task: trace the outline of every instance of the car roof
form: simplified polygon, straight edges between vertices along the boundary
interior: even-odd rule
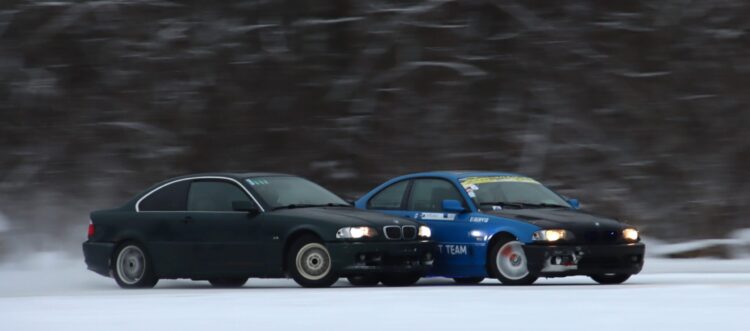
[[[258,177],[277,176],[296,176],[294,175],[281,173],[261,172],[207,172],[205,173],[199,173],[189,174],[171,178],[165,181],[172,181],[176,179],[195,177],[227,177],[235,179],[242,179]]]
[[[398,177],[402,179],[408,178],[421,177],[436,177],[449,179],[454,180],[467,177],[496,176],[526,176],[518,174],[507,172],[497,171],[475,170],[446,170],[442,171],[434,171],[414,173]]]

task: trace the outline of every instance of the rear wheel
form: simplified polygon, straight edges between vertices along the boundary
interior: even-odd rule
[[[457,284],[466,285],[472,285],[481,283],[484,279],[483,277],[466,277],[464,278],[453,278],[453,279]]]
[[[504,238],[492,245],[487,263],[490,275],[496,278],[505,285],[529,285],[534,283],[538,277],[530,273],[527,266],[527,259],[523,250],[523,244],[515,239],[508,238]]]
[[[116,282],[122,288],[151,288],[155,286],[158,280],[154,272],[153,265],[144,247],[140,244],[133,242],[124,242],[118,248],[114,256],[113,273]]]
[[[604,274],[600,275],[589,275],[592,279],[600,284],[608,285],[615,284],[620,284],[624,282],[630,278],[631,274]]]
[[[407,286],[415,284],[421,277],[421,274],[407,273],[395,273],[391,274],[384,274],[381,279],[382,283],[387,286]]]
[[[247,282],[248,278],[216,278],[208,280],[212,286],[220,288],[238,288],[243,286]]]
[[[332,265],[332,260],[329,251],[319,239],[313,236],[304,236],[293,243],[287,257],[287,265],[292,278],[300,285],[304,287],[329,287],[337,281],[338,277],[333,270]]]
[[[355,286],[373,286],[377,285],[380,281],[379,277],[376,275],[359,275],[355,276],[351,276],[347,278],[350,283]]]

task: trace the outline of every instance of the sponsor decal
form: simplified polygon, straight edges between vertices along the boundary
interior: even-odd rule
[[[247,179],[246,181],[252,186],[266,185],[270,183],[267,180],[263,179]]]
[[[489,176],[485,177],[472,177],[462,178],[460,181],[462,186],[466,189],[470,189],[473,191],[478,190],[478,184],[492,183],[499,182],[514,182],[527,183],[540,184],[540,183],[530,178],[521,176]]]
[[[469,222],[474,223],[487,223],[489,220],[489,218],[485,217],[470,217]]]
[[[465,245],[442,244],[437,246],[441,254],[454,256],[461,255],[468,255],[468,247]]]
[[[456,214],[448,213],[430,213],[424,212],[420,214],[420,218],[426,220],[435,220],[450,221],[454,221]]]

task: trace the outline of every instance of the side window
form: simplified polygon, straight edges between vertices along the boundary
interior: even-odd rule
[[[368,203],[368,209],[379,209],[394,210],[401,209],[402,200],[408,184],[409,180],[404,180],[388,187],[383,190],[370,199]]]
[[[431,211],[438,212],[442,211],[442,201],[448,199],[458,200],[463,203],[463,198],[455,187],[449,181],[438,179],[420,179],[415,181],[412,187],[408,204],[408,210],[421,211]]]
[[[179,182],[173,183],[161,188],[147,196],[145,199],[141,200],[138,206],[139,211],[182,211],[186,210],[186,201],[189,181],[183,181]]]
[[[201,180],[199,181],[194,181],[190,186],[187,202],[187,209],[190,211],[233,211],[232,201],[251,201],[245,192],[235,184],[224,181],[216,180]]]

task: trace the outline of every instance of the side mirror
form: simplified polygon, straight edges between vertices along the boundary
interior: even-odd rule
[[[465,211],[465,209],[462,205],[458,200],[447,199],[442,201],[442,207],[443,211],[450,212],[461,213]]]
[[[580,203],[578,199],[568,198],[570,199],[567,199],[568,204],[574,209],[579,209],[580,205]]]
[[[253,202],[249,201],[234,201],[233,200],[232,205],[234,211],[242,211],[247,212],[251,214],[255,214],[259,213],[259,209]]]

